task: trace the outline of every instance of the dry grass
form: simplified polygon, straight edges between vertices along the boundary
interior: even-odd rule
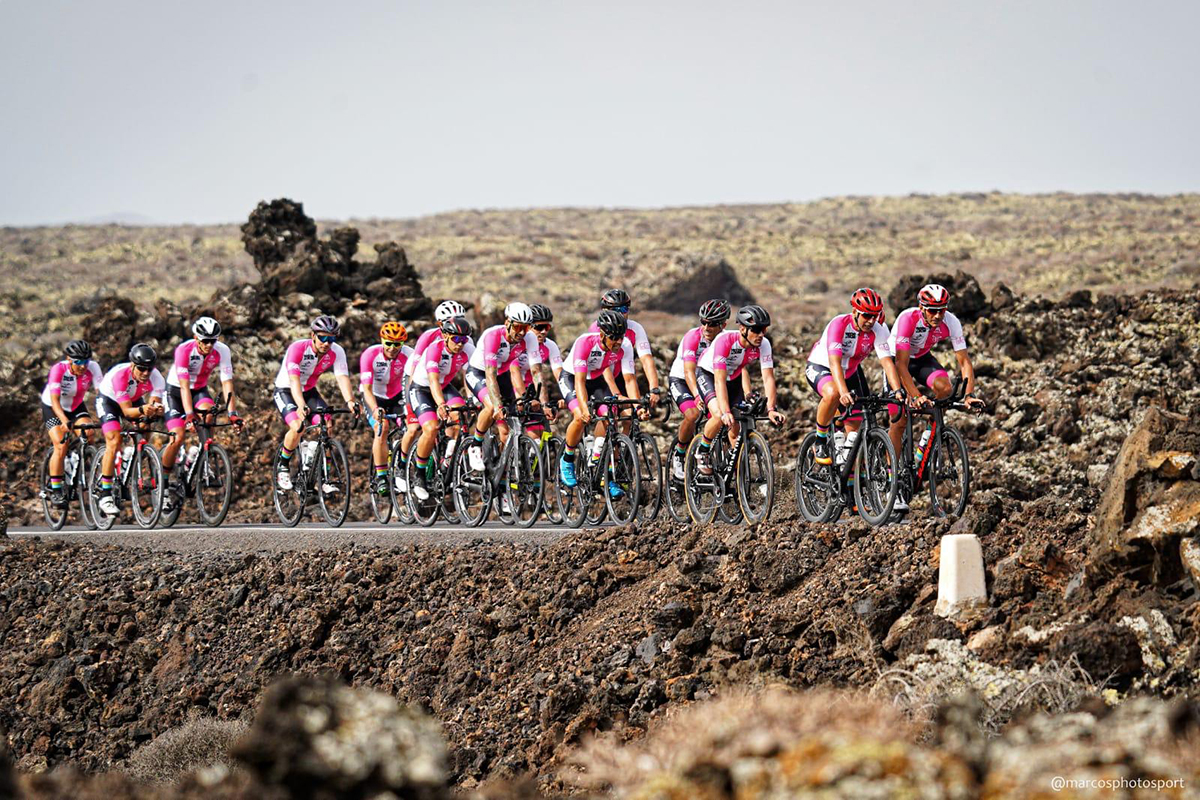
[[[249,724],[239,720],[221,720],[209,718],[195,718],[164,733],[135,750],[126,764],[125,772],[135,779],[145,783],[168,784],[175,783],[186,774],[209,767],[222,766],[232,770],[235,764],[228,753],[233,744],[246,733]]]

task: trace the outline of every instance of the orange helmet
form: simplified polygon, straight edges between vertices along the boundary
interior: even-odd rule
[[[407,337],[407,332],[405,328],[401,323],[394,321],[388,321],[380,328],[380,338],[388,340],[402,342],[406,341]]]

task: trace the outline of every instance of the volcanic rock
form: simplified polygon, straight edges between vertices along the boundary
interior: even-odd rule
[[[955,316],[962,322],[972,322],[988,312],[989,305],[976,278],[959,269],[954,275],[944,273],[925,275],[915,274],[903,276],[893,289],[888,293],[887,300],[895,313],[917,305],[919,289],[928,284],[940,284],[950,292],[950,307]]]
[[[635,254],[627,250],[610,262],[598,288],[598,294],[611,287],[622,287],[631,294],[635,315],[641,308],[676,314],[695,315],[702,304],[711,298],[726,298],[734,308],[754,302],[753,296],[740,281],[733,266],[720,254],[681,253],[673,250],[656,250],[646,254]]]

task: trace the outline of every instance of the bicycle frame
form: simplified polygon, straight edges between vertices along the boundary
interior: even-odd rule
[[[936,450],[942,447],[942,434],[945,424],[944,417],[946,409],[969,410],[962,402],[965,397],[966,384],[961,377],[956,377],[951,394],[947,398],[934,400],[929,407],[921,409],[905,408],[905,428],[902,444],[903,453],[902,464],[912,484],[912,491],[914,495],[921,489],[927,466],[933,461],[932,457]],[[926,416],[930,418],[930,438],[919,464],[915,463],[913,449],[913,416]]]

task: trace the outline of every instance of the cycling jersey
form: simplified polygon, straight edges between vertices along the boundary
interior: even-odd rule
[[[413,353],[409,358],[404,371],[405,379],[411,378],[417,365],[422,361],[421,357],[431,342],[442,337],[439,327],[434,327],[423,332],[418,338],[412,348]],[[474,348],[474,339],[469,336],[467,344],[469,348]]]
[[[934,345],[943,340],[949,339],[954,351],[966,350],[967,346],[961,323],[956,316],[948,311],[937,326],[932,328],[925,323],[924,316],[918,306],[904,310],[898,315],[888,340],[889,351],[894,356],[898,350],[910,351],[910,359],[918,359],[928,353]]]
[[[402,387],[406,366],[414,351],[406,345],[401,346],[399,353],[393,358],[387,358],[381,343],[366,348],[360,358],[360,382],[365,392],[368,388],[377,399],[388,399],[402,397]]]
[[[324,355],[320,356],[312,349],[312,339],[302,339],[294,342],[288,347],[275,382],[275,387],[285,389],[291,388],[290,375],[299,376],[302,391],[308,391],[315,386],[321,374],[332,368],[335,376],[350,376],[345,350],[338,343],[332,343]]]
[[[561,370],[564,362],[561,352],[556,342],[548,338],[539,347],[539,352],[541,359],[540,363],[547,364],[551,367],[552,373]],[[524,379],[527,385],[531,380],[532,371],[528,353],[523,352],[517,359]]]
[[[515,343],[511,343],[505,338],[505,325],[497,325],[489,328],[484,331],[469,361],[471,367],[484,372],[488,366],[495,367],[499,373],[505,371],[523,354],[527,354],[531,365],[541,364],[541,358],[536,334],[532,331],[527,331],[525,335]]]
[[[703,338],[703,327],[695,327],[688,331],[683,337],[678,347],[677,352],[669,373],[669,378],[686,379],[685,362],[696,363],[701,355],[705,352],[711,343]]]
[[[213,348],[207,356],[202,355],[197,348],[197,341],[193,339],[184,342],[175,348],[173,369],[168,370],[167,383],[172,386],[179,387],[181,378],[187,377],[190,389],[201,389],[206,387],[211,371],[219,365],[219,374],[222,381],[232,380],[233,372],[230,349],[222,342],[216,342]]]
[[[631,319],[627,319],[627,328],[625,336],[629,343],[632,351],[639,357],[652,354],[652,348],[644,327]],[[587,332],[599,332],[598,322],[593,322]]]
[[[770,340],[764,336],[759,346],[742,346],[740,331],[730,330],[719,334],[698,359],[697,366],[712,374],[718,369],[726,369],[726,380],[732,381],[740,376],[743,369],[756,361],[760,363],[761,369],[773,368],[773,358]]]
[[[588,379],[593,379],[601,376],[606,368],[621,363],[621,373],[630,375],[634,373],[633,351],[629,339],[623,340],[621,350],[615,352],[604,350],[602,344],[604,337],[599,331],[590,331],[577,338],[571,349],[569,358],[565,360],[563,366],[564,372],[574,375],[582,371]]]
[[[841,357],[844,377],[849,378],[857,369],[860,364],[873,347],[878,358],[892,357],[887,342],[889,334],[887,326],[877,321],[868,332],[862,333],[853,325],[853,314],[845,314],[834,317],[827,325],[820,339],[813,347],[807,361],[830,368],[830,355],[837,355]]]
[[[100,384],[104,377],[102,370],[96,361],[89,360],[85,372],[79,376],[72,374],[69,368],[71,363],[68,359],[53,364],[50,370],[47,383],[41,394],[41,403],[51,407],[53,395],[58,395],[63,411],[72,412],[82,404],[89,389]]]
[[[440,337],[427,346],[420,358],[421,363],[414,371],[411,377],[411,384],[419,386],[430,387],[429,372],[437,373],[440,386],[444,389],[469,361],[475,349],[469,341],[459,353],[452,353],[446,346],[445,340]]]
[[[157,368],[151,369],[146,380],[141,382],[136,381],[132,374],[133,363],[126,362],[113,367],[105,374],[100,382],[98,391],[101,398],[107,398],[117,403],[133,403],[147,395],[163,399],[166,385],[163,377]]]

